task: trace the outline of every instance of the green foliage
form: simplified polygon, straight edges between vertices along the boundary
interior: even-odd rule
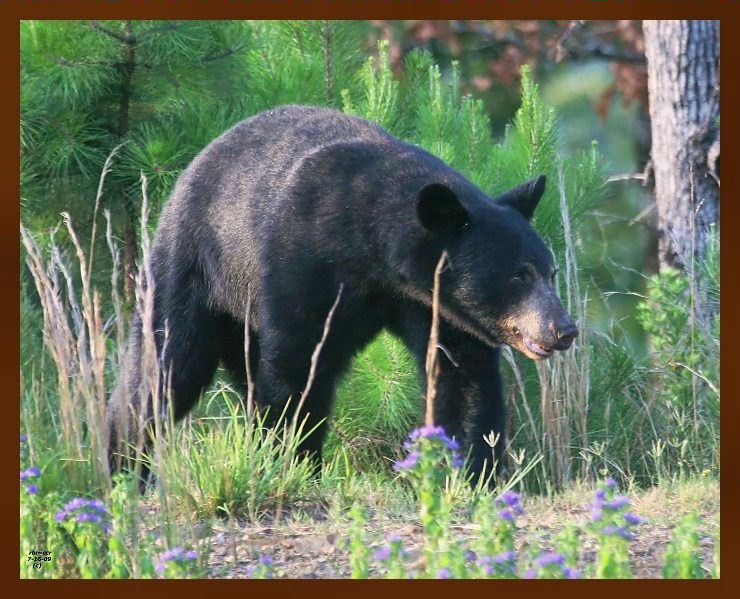
[[[357,72],[363,60],[363,47],[362,42],[368,31],[368,23],[355,21],[253,21],[248,23],[252,37],[246,53],[246,69],[250,76],[246,89],[249,115],[282,104],[295,104],[318,105],[339,107],[342,103],[343,90],[358,90]]]
[[[629,512],[629,501],[627,497],[617,493],[617,483],[610,478],[599,484],[596,494],[588,530],[598,538],[598,552],[595,573],[596,578],[631,578],[628,549],[629,543],[634,537],[634,533],[630,529],[645,521],[640,517]]]
[[[371,556],[367,511],[357,504],[350,510],[349,548],[354,578],[369,578],[374,562],[381,575],[392,578],[580,578],[585,571],[589,578],[630,578],[629,549],[637,528],[645,520],[629,510],[629,498],[618,493],[617,483],[610,477],[598,484],[589,521],[585,524],[567,523],[555,539],[557,551],[546,551],[537,540],[528,540],[524,546],[531,555],[527,560],[517,552],[519,532],[516,516],[524,513],[519,495],[509,489],[492,501],[490,495],[479,501],[472,518],[472,526],[462,526],[473,533],[459,539],[460,527],[454,532],[450,506],[444,499],[443,486],[454,468],[453,445],[441,430],[425,427],[414,432],[408,445],[408,456],[395,467],[409,480],[417,495],[423,537],[422,541],[423,559],[417,561],[413,572],[402,539],[396,535],[388,536]],[[667,551],[664,577],[703,578],[704,574],[700,565],[698,519],[695,514],[679,523]],[[584,556],[581,538],[586,531],[597,538],[598,548],[594,561],[584,564],[584,571],[578,568]]]
[[[349,545],[350,553],[350,561],[352,572],[351,577],[360,579],[367,578],[369,573],[370,551],[369,547],[365,542],[364,535],[367,522],[367,514],[365,508],[358,504],[355,504],[350,511]]]
[[[397,457],[401,443],[411,429],[421,418],[423,405],[414,360],[410,354],[397,339],[386,333],[381,333],[354,361],[352,370],[344,379],[338,390],[335,409],[329,422],[330,430],[325,449],[325,456],[330,460],[344,450],[349,457],[349,467],[356,471],[375,471],[388,472],[390,464],[388,458]]]
[[[237,94],[246,82],[239,51],[249,30],[242,22],[74,21],[26,21],[21,23],[21,131],[23,154],[34,159],[24,161],[23,166],[40,186],[27,190],[30,200],[60,179],[79,177],[94,186],[107,154],[119,143],[127,142],[127,148],[112,176],[127,186],[136,188],[141,170],[156,184],[159,171],[181,168],[201,145],[220,131],[224,118],[214,118],[227,107],[232,111],[229,121],[233,122],[240,111]],[[214,127],[204,139],[197,122],[211,122]]]
[[[359,72],[362,95],[356,106],[352,103],[348,89],[342,89],[343,108],[345,112],[357,114],[375,122],[392,131],[397,118],[396,107],[398,96],[398,82],[394,79],[390,67],[388,42],[381,42],[378,47],[379,56],[369,58]]]
[[[712,471],[717,467],[719,451],[719,317],[717,310],[719,294],[719,250],[716,234],[712,231],[705,260],[696,266],[703,276],[693,278],[685,272],[672,269],[665,269],[648,280],[646,296],[638,305],[637,318],[650,337],[654,349],[653,362],[654,366],[656,407],[654,416],[665,433],[656,443],[653,454],[656,458],[660,457],[661,466],[672,462],[678,464],[678,473]],[[658,469],[657,476],[663,476],[666,471]],[[706,287],[698,288],[696,282],[702,282]]]
[[[697,514],[693,513],[682,519],[674,531],[671,541],[666,550],[664,558],[663,578],[672,579],[686,579],[705,578],[706,575],[702,567],[701,558],[699,527],[701,526],[701,522]]]
[[[286,423],[286,432],[282,431],[284,419],[274,428],[266,427],[264,414],[251,421],[247,419],[238,400],[232,400],[222,389],[221,394],[228,411],[228,416],[219,418],[214,422],[187,423],[163,449],[161,471],[167,482],[170,495],[180,507],[201,515],[246,516],[254,521],[259,520],[264,511],[284,504],[292,504],[308,495],[313,472],[311,463],[298,457],[296,449],[303,437],[312,431],[303,431],[302,424],[293,430],[290,423]]]

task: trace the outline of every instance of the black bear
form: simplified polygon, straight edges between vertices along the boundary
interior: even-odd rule
[[[287,105],[257,115],[234,126],[204,149],[181,175],[161,215],[149,262],[154,285],[152,322],[159,359],[168,371],[175,419],[187,414],[222,362],[239,380],[245,381],[244,326],[249,295],[250,361],[257,404],[279,414],[289,397],[299,398],[309,374],[312,353],[322,336],[325,318],[343,288],[304,408],[310,428],[324,419],[301,449],[320,455],[336,383],[355,355],[384,328],[400,338],[416,358],[422,372],[430,330],[433,272],[444,249],[450,260],[441,277],[439,342],[441,347],[435,419],[469,451],[472,472],[479,476],[494,456],[483,436],[504,431],[506,413],[499,372],[499,345],[507,344],[537,360],[569,347],[578,332],[551,285],[555,269],[550,251],[528,223],[545,188],[544,175],[493,199],[436,156],[397,139],[369,121],[332,110]],[[122,372],[109,409],[114,454],[117,448],[116,422],[127,417],[124,406],[143,408],[144,417],[151,417],[151,397],[141,398],[142,322],[135,316]]]

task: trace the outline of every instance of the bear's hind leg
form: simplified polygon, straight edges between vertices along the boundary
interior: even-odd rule
[[[162,416],[166,415],[166,408],[171,403],[174,419],[179,420],[192,409],[204,389],[212,380],[220,355],[221,319],[208,308],[201,295],[197,293],[168,294],[166,285],[161,285],[155,298],[155,312],[152,327],[158,365],[146,368],[143,348],[149,335],[144,333],[141,315],[134,316],[127,352],[117,386],[108,405],[109,443],[109,461],[112,473],[117,471],[130,453],[129,446],[140,447],[148,454],[153,442],[150,432],[154,419],[153,390],[157,394]],[[153,380],[143,380],[149,376]]]
[[[221,356],[222,364],[229,374],[240,395],[246,413],[247,380],[245,347],[244,324],[229,316],[224,316]],[[250,374],[254,385],[257,378],[260,350],[259,337],[253,329],[250,333],[249,344]],[[256,394],[256,389],[252,391]]]

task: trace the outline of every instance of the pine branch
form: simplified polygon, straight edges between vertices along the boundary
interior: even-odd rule
[[[223,53],[209,55],[201,59],[201,62],[204,63],[211,62],[225,58],[235,54],[239,52],[244,48],[244,44],[237,44],[239,45],[229,47],[226,51],[222,52]]]
[[[152,34],[175,31],[180,28],[184,24],[181,22],[169,22],[164,25],[153,27],[147,30],[140,33],[139,38],[147,37]]]
[[[136,37],[131,33],[122,33],[114,31],[102,25],[98,21],[94,20],[89,23],[93,29],[97,31],[115,39],[125,44],[132,44],[136,43]]]

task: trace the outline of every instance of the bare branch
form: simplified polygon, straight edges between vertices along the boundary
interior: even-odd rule
[[[245,360],[247,391],[246,402],[247,400],[247,417],[250,422],[254,413],[254,383],[251,370],[250,357],[250,323],[251,301],[251,292],[249,284],[247,284],[247,303],[245,317],[245,327],[244,348]]]
[[[438,335],[439,323],[439,300],[440,276],[443,269],[448,258],[447,252],[445,250],[440,257],[434,272],[434,283],[432,307],[432,321],[430,335],[427,350],[425,370],[427,379],[426,407],[425,424],[428,426],[434,426],[434,404],[436,397],[436,390],[437,380],[439,373],[439,365],[437,359],[437,349],[439,345]]]
[[[322,336],[313,353],[311,359],[311,364],[308,378],[306,384],[295,412],[295,423],[297,419],[301,411],[314,381],[318,363],[319,356],[327,338],[332,320],[342,295],[344,287],[344,283],[340,283],[339,289],[335,300],[325,320]]]

